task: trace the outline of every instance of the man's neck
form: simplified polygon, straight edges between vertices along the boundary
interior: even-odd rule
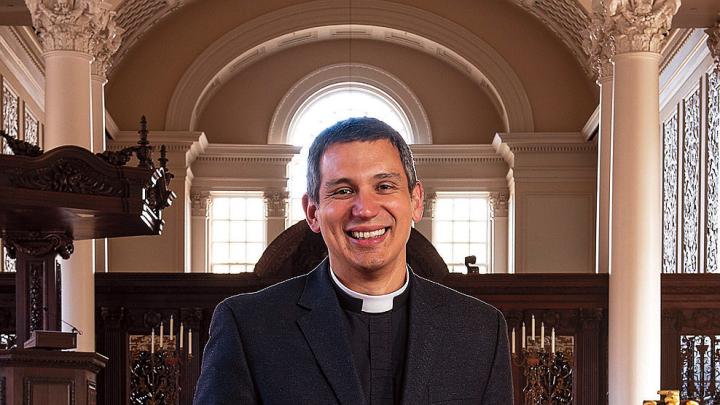
[[[333,266],[332,260],[330,265],[334,274],[344,286],[358,293],[375,296],[388,294],[397,291],[406,283],[407,264],[403,263],[399,266],[393,267],[392,270],[385,271],[381,270],[373,273],[366,273],[361,270],[351,270],[345,269],[341,266]]]

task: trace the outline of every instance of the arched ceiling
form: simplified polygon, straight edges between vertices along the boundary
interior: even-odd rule
[[[537,18],[557,36],[573,54],[588,76],[592,76],[592,70],[582,49],[582,32],[589,23],[588,12],[589,0],[508,0]],[[185,5],[196,0],[106,0],[117,13],[117,21],[119,26],[126,30],[121,46],[113,58],[112,67],[118,66],[130,49],[156,24],[164,18]],[[112,76],[112,68],[108,75]]]

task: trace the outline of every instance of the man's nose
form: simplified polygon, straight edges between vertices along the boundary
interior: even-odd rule
[[[365,218],[371,218],[378,215],[380,205],[376,194],[370,191],[364,191],[362,190],[357,193],[352,209],[352,214],[354,217]]]

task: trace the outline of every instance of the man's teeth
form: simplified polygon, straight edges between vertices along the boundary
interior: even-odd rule
[[[386,232],[386,228],[382,228],[375,231],[365,232],[354,232],[356,231],[351,232],[352,237],[356,239],[366,239],[371,238],[378,237],[382,235]]]

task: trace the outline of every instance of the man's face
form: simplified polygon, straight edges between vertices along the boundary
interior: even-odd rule
[[[315,202],[305,196],[303,203],[309,225],[314,232],[320,232],[328,248],[331,265],[336,272],[357,271],[368,273],[405,268],[405,253],[412,222],[422,219],[422,206],[423,190],[419,181],[411,194],[408,190],[408,180],[397,149],[386,139],[372,142],[354,142],[334,144],[327,148],[320,160],[320,178],[319,201]]]

